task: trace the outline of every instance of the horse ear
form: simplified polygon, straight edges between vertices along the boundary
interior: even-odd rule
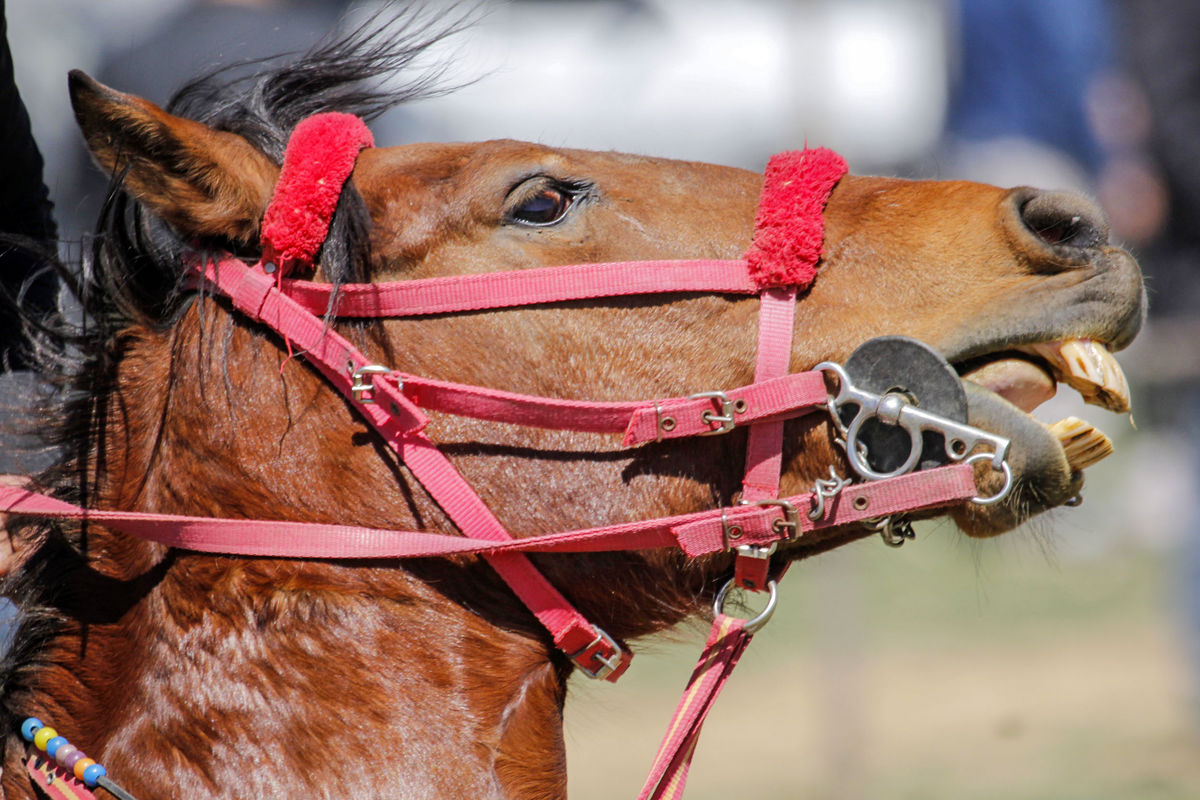
[[[256,237],[280,169],[244,139],[168,113],[146,100],[110,89],[76,69],[69,74],[70,95],[75,114],[90,151],[101,167],[114,174],[124,173],[124,187],[185,236],[218,235],[249,243]]]

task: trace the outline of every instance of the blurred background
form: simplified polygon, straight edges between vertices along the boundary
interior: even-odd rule
[[[810,144],[838,149],[856,172],[1077,189],[1098,197],[1112,218],[1114,236],[1142,260],[1151,294],[1151,315],[1143,336],[1121,359],[1133,387],[1135,422],[1062,397],[1037,412],[1046,421],[1077,413],[1108,432],[1118,454],[1089,471],[1084,503],[993,541],[968,541],[949,526],[928,526],[899,551],[871,539],[796,566],[782,588],[781,608],[744,657],[701,741],[687,797],[1041,799],[1200,798],[1200,518],[1196,511],[1200,472],[1200,320],[1195,311],[1200,283],[1200,3],[1183,0],[484,0],[477,24],[438,52],[453,63],[450,81],[471,84],[450,95],[404,106],[374,126],[380,143],[510,137],[581,148],[618,150],[762,168],[771,153]],[[7,12],[17,79],[47,163],[47,178],[68,255],[93,217],[104,183],[86,161],[67,103],[65,71],[78,66],[115,87],[163,103],[185,78],[220,63],[303,49],[330,29],[355,25],[379,7],[377,3],[251,0],[7,0]],[[704,637],[698,626],[640,646],[634,668],[616,687],[574,680],[566,717],[572,798],[634,797]]]

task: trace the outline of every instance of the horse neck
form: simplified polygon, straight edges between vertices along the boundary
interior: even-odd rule
[[[328,792],[361,793],[365,774],[373,776],[380,796],[559,797],[565,780],[560,727],[566,672],[552,665],[543,644],[520,634],[501,632],[483,618],[444,599],[424,581],[411,580],[408,593],[399,592],[391,570],[332,564],[221,559],[174,553],[136,579],[92,578],[99,586],[78,586],[75,591],[99,606],[66,608],[72,621],[44,653],[34,686],[38,713],[103,762],[139,797],[238,794],[300,794],[316,784]],[[341,753],[373,753],[372,765],[346,761]],[[98,534],[88,547],[108,549],[116,541]],[[262,770],[264,753],[278,769]]]
[[[203,795],[220,786],[245,785],[264,749],[283,759],[303,785],[360,789],[363,768],[323,754],[376,752],[381,763],[401,764],[382,793],[427,796],[562,796],[565,777],[560,725],[568,668],[551,654],[546,637],[485,566],[434,561],[415,564],[411,571],[385,565],[216,558],[172,551],[93,527],[85,539],[86,561],[72,565],[71,598],[60,604],[69,621],[44,654],[49,664],[30,682],[40,710],[114,770],[136,763],[145,796],[179,795],[190,780]],[[171,334],[131,333],[113,393],[105,404],[106,430],[95,464],[96,503],[103,507],[208,515],[303,519],[414,527],[434,514],[426,502],[398,518],[361,516],[363,505],[312,486],[323,482],[339,490],[378,483],[380,454],[368,443],[351,455],[312,445],[330,425],[356,425],[342,402],[298,364],[299,380],[279,378],[282,355],[241,326],[214,334],[200,347],[198,314],[192,313]],[[177,782],[160,786],[154,774]]]

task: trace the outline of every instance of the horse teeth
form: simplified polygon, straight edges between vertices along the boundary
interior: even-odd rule
[[[1096,463],[1111,454],[1115,450],[1112,441],[1103,433],[1087,422],[1075,417],[1068,417],[1047,426],[1052,434],[1057,438],[1064,450],[1068,463],[1072,470],[1082,470]]]
[[[1086,403],[1098,405],[1111,411],[1121,413],[1127,412],[1131,409],[1129,388],[1123,371],[1113,356],[1104,345],[1088,339],[1074,339],[1033,345],[1028,349],[1048,363],[1054,371],[1057,379],[1078,391]]]

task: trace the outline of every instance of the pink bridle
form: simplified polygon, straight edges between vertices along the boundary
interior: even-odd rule
[[[823,149],[778,154],[768,163],[752,247],[742,260],[653,261],[589,264],[388,283],[332,286],[289,278],[293,270],[313,268],[343,187],[361,149],[373,144],[363,122],[348,114],[321,114],[303,121],[292,134],[277,189],[262,224],[263,258],[252,267],[231,256],[191,255],[194,283],[229,298],[240,313],[271,328],[321,373],[376,430],[464,535],[458,538],[424,531],[392,531],[296,522],[234,520],[85,509],[23,490],[0,488],[0,511],[90,521],[169,546],[220,554],[308,558],[392,558],[481,554],[550,632],[556,646],[590,677],[617,680],[633,657],[610,636],[584,618],[526,557],[525,552],[571,552],[678,547],[691,557],[731,550],[736,553],[734,583],[745,589],[776,592],[769,558],[777,544],[815,530],[958,503],[977,495],[971,463],[958,463],[865,484],[848,485],[827,503],[820,487],[801,495],[779,498],[784,420],[827,407],[828,392],[823,371],[789,373],[797,293],[812,284],[823,245],[823,206],[847,168],[840,156]],[[746,386],[677,397],[625,402],[584,402],[531,396],[407,375],[374,363],[326,323],[323,317],[400,317],[490,309],[602,297],[670,292],[757,294],[760,298],[759,346],[754,381]],[[515,540],[425,432],[429,410],[506,423],[622,435],[623,446],[724,432],[750,425],[741,505],[664,518]],[[709,641],[640,798],[679,797],[700,725],[736,660],[764,619],[742,620],[720,613],[723,590]]]

